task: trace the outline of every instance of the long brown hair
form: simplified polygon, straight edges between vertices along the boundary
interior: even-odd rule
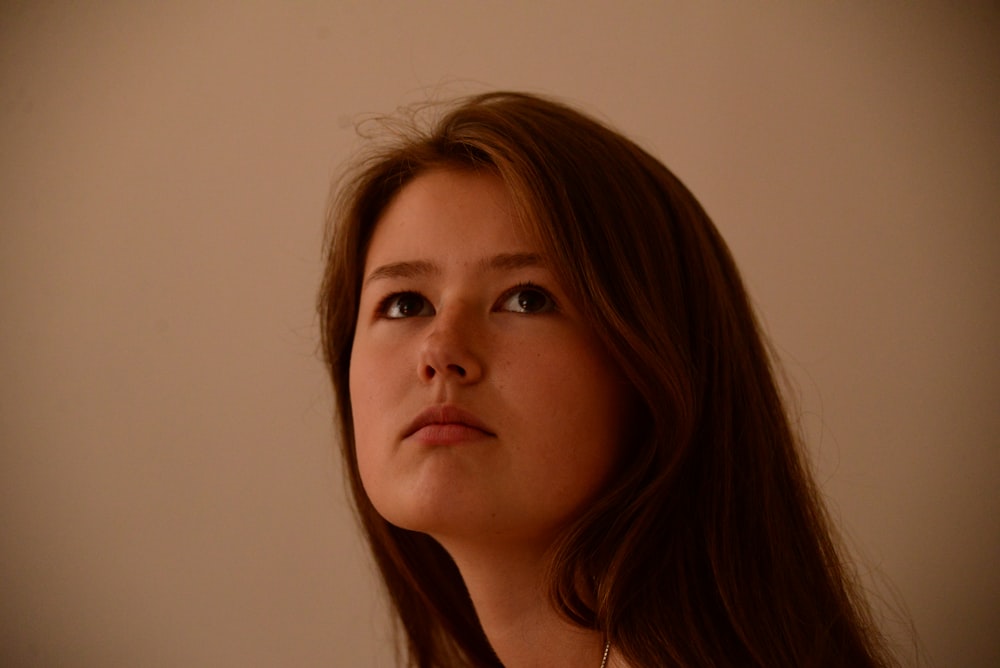
[[[417,175],[438,167],[489,170],[500,177],[513,197],[517,216],[536,232],[566,290],[572,294],[636,392],[638,417],[617,476],[553,547],[550,574],[552,604],[574,623],[602,631],[631,666],[881,666],[893,663],[832,537],[829,521],[801,455],[774,378],[769,356],[738,272],[727,247],[697,200],[665,166],[631,141],[576,110],[545,98],[517,93],[490,93],[461,100],[426,130],[414,125],[360,163],[330,207],[326,269],[319,300],[324,354],[336,393],[343,457],[359,517],[406,637],[408,661],[411,666],[501,666],[482,631],[460,574],[446,551],[429,536],[392,526],[376,512],[362,487],[355,454],[348,377],[364,258],[373,229],[389,201]]]

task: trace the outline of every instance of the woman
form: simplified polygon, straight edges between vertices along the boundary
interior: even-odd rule
[[[345,463],[360,518],[406,638],[409,666],[454,666],[880,666],[892,663],[834,544],[826,516],[792,433],[748,299],[728,249],[696,200],[665,166],[626,138],[572,109],[541,97],[493,92],[461,101],[429,129],[398,132],[346,180],[331,211],[326,272],[319,303],[325,357],[335,387]]]

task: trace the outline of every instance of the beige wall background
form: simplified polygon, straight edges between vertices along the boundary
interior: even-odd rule
[[[329,182],[356,145],[354,121],[425,97],[503,87],[555,94],[602,116],[655,152],[693,188],[732,245],[794,386],[822,486],[877,598],[904,606],[918,638],[891,616],[888,628],[907,649],[907,663],[985,668],[1000,665],[1000,513],[998,227],[1000,220],[1000,10],[995,3],[945,3],[389,2],[48,2],[3,2],[0,14],[0,664],[7,666],[394,666],[389,631],[377,586],[345,501],[331,430],[331,395],[318,358],[313,298],[320,270],[321,227]]]

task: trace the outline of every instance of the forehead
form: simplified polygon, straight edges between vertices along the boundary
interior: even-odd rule
[[[397,193],[377,220],[365,258],[366,267],[380,263],[418,258],[444,261],[465,258],[473,262],[476,256],[513,252],[542,254],[535,232],[516,215],[513,199],[501,179],[491,172],[447,169],[436,169],[417,176]]]

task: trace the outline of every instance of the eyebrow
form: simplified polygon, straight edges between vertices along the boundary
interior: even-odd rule
[[[409,261],[405,262],[398,262],[382,265],[373,270],[364,280],[365,285],[373,281],[378,280],[401,278],[412,278],[437,273],[439,270],[437,266],[430,262],[426,261]]]
[[[376,280],[395,279],[408,279],[440,273],[440,267],[432,262],[421,260],[389,263],[376,268],[363,280],[366,285]],[[478,262],[478,269],[485,271],[510,271],[529,267],[544,266],[543,257],[536,253],[503,253],[485,258]]]
[[[539,254],[533,253],[502,253],[482,260],[479,264],[479,268],[484,270],[501,271],[507,271],[530,267],[542,266],[544,263],[542,258]]]

